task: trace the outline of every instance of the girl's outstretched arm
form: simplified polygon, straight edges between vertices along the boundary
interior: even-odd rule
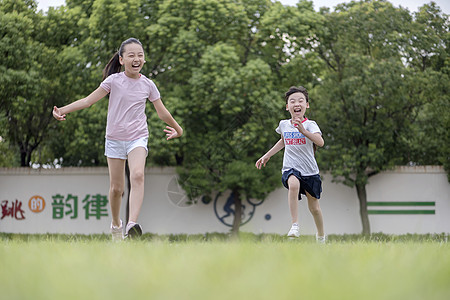
[[[263,166],[265,167],[271,156],[272,156],[282,149],[283,149],[285,145],[284,142],[283,138],[280,138],[280,140],[265,154],[256,162],[255,166],[259,169]]]
[[[69,104],[61,108],[54,106],[53,110],[53,114],[54,118],[60,121],[66,120],[65,118],[66,114],[89,107],[107,95],[109,93],[101,87],[99,87],[85,98],[80,99]]]
[[[172,116],[171,114],[166,108],[163,103],[161,99],[152,102],[155,108],[159,118],[163,121],[168,125],[164,131],[165,133],[166,131],[167,140],[180,137],[183,134],[183,130],[180,126]]]

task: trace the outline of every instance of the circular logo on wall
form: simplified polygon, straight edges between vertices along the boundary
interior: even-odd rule
[[[40,196],[36,195],[30,198],[28,202],[28,205],[31,211],[35,213],[39,213],[43,211],[45,207],[46,204],[44,198]]]
[[[229,227],[232,227],[233,222],[235,213],[234,194],[230,191],[225,192],[217,194],[214,201],[214,211],[216,215],[220,222]],[[241,214],[242,214],[241,225],[248,223],[253,217],[256,207],[262,204],[263,200],[256,200],[248,198],[241,198],[242,203]]]

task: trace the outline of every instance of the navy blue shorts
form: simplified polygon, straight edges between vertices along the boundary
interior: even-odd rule
[[[306,191],[315,198],[320,199],[320,195],[322,191],[322,182],[319,174],[310,176],[302,176],[298,170],[291,168],[290,170],[286,171],[282,174],[282,182],[285,187],[289,190],[288,182],[288,178],[293,174],[300,182],[300,188],[299,192],[298,199],[301,200],[301,194],[306,195]]]

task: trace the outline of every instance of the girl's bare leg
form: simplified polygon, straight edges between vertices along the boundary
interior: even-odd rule
[[[131,189],[130,193],[129,216],[129,222],[137,223],[143,201],[144,195],[144,183],[145,163],[147,155],[146,149],[142,147],[137,147],[131,151],[128,155],[128,162],[130,170],[130,175]]]
[[[117,227],[121,226],[120,225],[120,212],[121,202],[124,190],[125,178],[125,160],[112,158],[107,158],[110,180],[109,198],[111,210],[112,218],[112,224]]]

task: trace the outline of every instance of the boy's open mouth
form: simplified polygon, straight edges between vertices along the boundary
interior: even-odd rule
[[[301,108],[298,108],[294,109],[294,112],[297,113],[301,112]]]

